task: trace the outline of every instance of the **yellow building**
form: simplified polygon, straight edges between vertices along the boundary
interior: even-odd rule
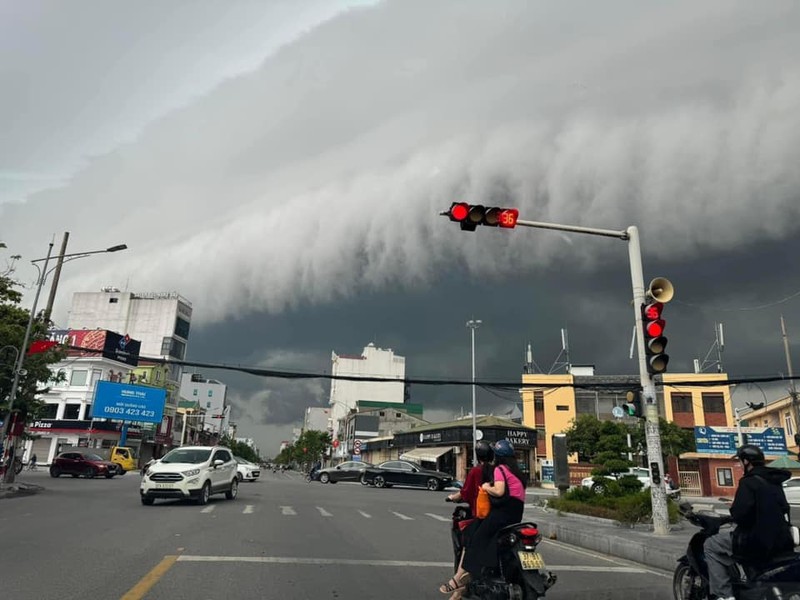
[[[747,409],[740,411],[741,427],[780,427],[784,428],[787,449],[792,453],[797,453],[799,449],[794,438],[796,431],[794,413],[791,395],[768,403],[763,407],[757,410]]]
[[[542,467],[542,461],[552,460],[552,436],[568,429],[576,417],[585,414],[591,414],[602,420],[613,420],[612,408],[626,403],[626,390],[639,389],[639,377],[634,375],[624,376],[595,376],[593,367],[572,365],[567,374],[524,374],[522,378],[523,424],[538,430],[537,455],[537,466]],[[658,407],[660,416],[685,428],[692,428],[697,425],[720,426],[733,426],[734,416],[731,405],[730,390],[727,384],[708,386],[696,384],[728,379],[724,373],[672,373],[663,375],[663,386],[657,386]],[[585,389],[594,384],[612,385],[611,389]],[[572,455],[569,461],[577,463],[577,455]]]

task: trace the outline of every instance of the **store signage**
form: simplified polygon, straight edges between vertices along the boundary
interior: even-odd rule
[[[95,418],[104,418],[129,422],[137,422],[158,423],[162,422],[163,411],[166,398],[166,389],[118,383],[107,381],[98,381],[95,394],[92,413]]]
[[[694,429],[696,445],[696,452],[704,454],[717,454],[731,456],[735,454],[739,445],[739,430],[735,427],[722,427],[696,426]],[[741,427],[741,433],[747,436],[747,443],[757,445],[766,455],[788,455],[784,429],[779,427]]]

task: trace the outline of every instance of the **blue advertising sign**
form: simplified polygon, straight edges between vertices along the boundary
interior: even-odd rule
[[[697,453],[706,454],[716,454],[734,456],[739,445],[737,428],[732,427],[722,427],[696,426],[694,429]],[[741,432],[747,436],[747,443],[754,444],[760,448],[768,455],[788,455],[783,427],[742,427]]]
[[[542,465],[541,470],[541,480],[547,482],[553,482],[554,478],[554,465]]]
[[[98,381],[96,388],[92,411],[92,418],[104,418],[132,422],[161,423],[163,412],[166,397],[166,389],[126,384],[107,381]]]

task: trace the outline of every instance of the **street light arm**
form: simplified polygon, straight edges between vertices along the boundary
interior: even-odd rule
[[[128,248],[126,244],[119,244],[103,250],[99,250],[82,252],[57,255],[49,257],[52,260],[61,258],[65,261],[97,254],[106,253],[111,253],[125,250]],[[47,260],[45,257],[40,259],[35,259],[30,262],[34,263],[43,262]]]

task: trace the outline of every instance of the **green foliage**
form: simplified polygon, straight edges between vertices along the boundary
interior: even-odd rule
[[[616,481],[625,496],[635,494],[641,491],[643,487],[643,483],[634,475],[624,475]]]
[[[261,459],[256,451],[246,443],[237,441],[229,436],[224,436],[219,444],[230,449],[235,456],[239,457],[251,462],[258,464],[261,462]]]
[[[564,499],[576,501],[581,502],[587,502],[591,501],[596,494],[589,489],[582,486],[578,486],[567,491],[564,496]]]
[[[630,525],[644,523],[650,523],[652,519],[652,507],[649,489],[639,491],[633,494],[616,496],[612,495],[599,495],[590,493],[588,497],[583,489],[576,488],[571,490],[561,498],[555,498],[548,501],[548,505],[560,511],[611,519]],[[677,523],[679,519],[678,506],[670,500],[668,504],[669,523]]]
[[[291,445],[286,448],[276,457],[275,462],[279,464],[306,463],[313,463],[322,458],[326,449],[331,443],[331,438],[328,432],[313,430],[308,430],[303,432],[295,444]]]

